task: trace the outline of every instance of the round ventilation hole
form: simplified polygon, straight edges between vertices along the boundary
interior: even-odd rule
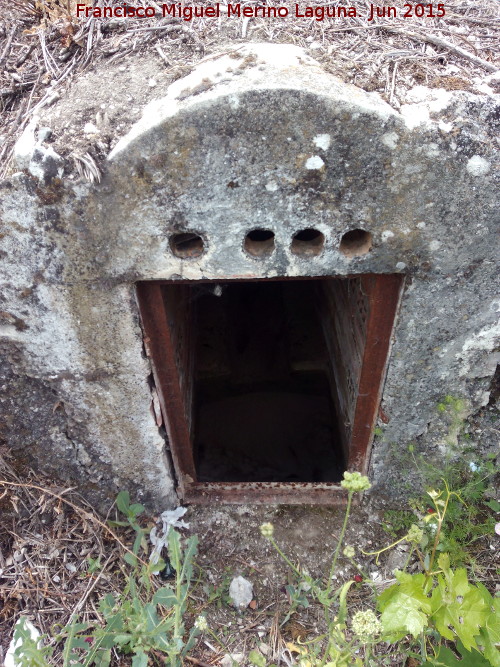
[[[203,254],[204,250],[204,242],[202,238],[199,234],[192,232],[172,234],[169,240],[170,247],[174,255],[181,258],[196,258]]]
[[[339,248],[339,251],[349,258],[366,255],[370,250],[372,246],[372,235],[371,233],[361,229],[355,229],[343,234]]]
[[[321,232],[315,229],[309,228],[297,232],[293,237],[291,245],[291,250],[293,254],[304,256],[315,256],[320,254],[323,250],[325,238]]]
[[[275,243],[274,245],[275,234],[271,230],[261,229],[256,229],[247,233],[244,242],[244,248],[246,252],[255,257],[262,257],[269,256],[274,251]]]

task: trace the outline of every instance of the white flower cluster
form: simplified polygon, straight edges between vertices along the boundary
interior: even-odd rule
[[[343,551],[343,555],[347,558],[351,559],[354,558],[355,554],[355,550],[354,547],[350,546],[346,546]]]
[[[202,632],[207,630],[208,628],[208,624],[206,619],[205,616],[201,615],[199,616],[198,616],[194,624],[196,629],[197,629]]]
[[[263,537],[268,538],[268,539],[273,537],[274,532],[274,528],[273,524],[268,522],[269,523],[265,523],[260,526],[260,531]]]
[[[372,610],[358,611],[353,617],[352,622],[352,628],[354,632],[362,641],[366,641],[380,634],[382,630],[382,625],[375,613]]]
[[[356,492],[361,492],[367,490],[371,488],[371,484],[366,476],[361,475],[361,473],[357,472],[344,472],[344,478],[341,482],[341,486],[349,491]]]

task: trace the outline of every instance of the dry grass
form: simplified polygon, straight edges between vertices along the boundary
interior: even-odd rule
[[[123,589],[122,556],[128,548],[122,541],[74,490],[57,488],[54,484],[42,479],[31,470],[20,475],[0,456],[0,509],[3,521],[0,530],[0,665],[3,661],[2,646],[4,651],[10,640],[13,625],[21,613],[26,613],[41,632],[51,635],[66,624],[74,614],[79,614],[82,621],[96,622],[100,617],[96,607],[98,600],[106,594]],[[90,575],[88,566],[91,560],[99,560],[102,567]]]
[[[2,515],[0,530],[0,665],[11,637],[13,626],[20,615],[27,616],[42,633],[52,637],[73,618],[94,625],[101,625],[99,602],[109,592],[119,595],[125,587],[130,569],[122,559],[133,539],[132,531],[109,526],[73,489],[65,489],[27,469],[15,469],[0,454],[0,511]],[[196,532],[201,538],[194,585],[191,592],[187,628],[201,612],[206,615],[210,626],[231,653],[246,653],[262,643],[268,646],[270,656],[282,655],[287,642],[298,640],[304,636],[311,640],[325,631],[322,606],[314,602],[294,615],[288,623],[283,623],[291,604],[283,585],[294,582],[287,567],[261,537],[257,527],[270,510],[260,507],[249,515],[244,507],[243,517],[233,508],[214,507],[191,511],[189,533]],[[323,519],[317,508],[312,515],[298,507],[288,511],[275,507],[275,523],[279,527],[280,543],[289,555],[299,550],[300,556],[294,556],[316,577],[327,571],[342,517],[330,511]],[[475,577],[494,592],[499,558],[492,549],[495,537],[485,536],[476,542],[472,550]],[[230,579],[239,572],[254,581],[257,606],[240,615],[225,600]],[[199,666],[220,664],[225,651],[210,635],[203,635],[191,652],[188,662]],[[381,545],[391,541],[374,522],[368,523],[365,515],[354,516],[350,543],[370,539],[365,545]],[[372,606],[371,585],[359,584],[349,592],[349,613]],[[322,536],[322,545],[296,544],[296,529],[319,520],[317,527]],[[360,553],[359,560],[366,572],[379,571],[376,587],[384,587],[395,582],[388,570]],[[379,645],[378,654],[385,665],[402,666],[404,661],[398,645]],[[344,561],[337,583],[353,577],[353,573]],[[129,664],[128,659],[115,653],[113,665]],[[152,656],[153,664],[163,664],[160,654]],[[92,571],[91,563],[98,560],[102,566]],[[56,651],[52,664],[61,664]],[[144,519],[144,525],[153,526],[153,520]],[[242,543],[246,545],[245,551],[236,547]],[[163,585],[159,578],[154,587]],[[230,519],[232,512],[238,523]]]
[[[247,40],[292,43],[305,47],[334,74],[367,90],[376,90],[397,108],[406,90],[416,84],[474,91],[477,80],[497,69],[499,63],[494,61],[499,51],[500,7],[497,0],[452,0],[445,3],[445,18],[402,18],[404,0],[378,3],[398,7],[399,17],[367,22],[368,1],[362,0],[351,3],[328,2],[329,7],[353,4],[364,16],[356,18],[314,19],[290,17],[286,19],[243,18],[195,19],[190,23],[178,19],[160,18],[159,4],[134,0],[127,4],[135,6],[145,4],[158,7],[158,18],[117,20],[75,18],[75,0],[9,0],[0,16],[0,176],[5,175],[14,142],[33,114],[64,94],[64,88],[69,81],[94,65],[103,66],[132,54],[154,51],[171,71],[181,75],[202,58],[215,51],[223,44]],[[246,0],[245,5],[278,4],[267,0],[262,1]],[[94,0],[94,6],[102,6],[105,0]]]

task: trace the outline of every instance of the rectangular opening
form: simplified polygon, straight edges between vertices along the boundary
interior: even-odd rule
[[[344,455],[338,431],[333,397],[336,392],[335,381],[329,365],[329,354],[322,328],[318,281],[231,282],[219,285],[217,297],[212,286],[193,286],[196,357],[194,372],[194,410],[193,449],[197,479],[201,482],[339,482],[345,469]]]
[[[335,504],[344,498],[338,483],[346,469],[366,470],[402,281],[401,275],[367,275],[338,278],[292,279],[210,282],[146,282],[138,284],[138,296],[148,353],[151,359],[181,494],[184,501],[202,502],[214,499],[231,502],[317,502]]]

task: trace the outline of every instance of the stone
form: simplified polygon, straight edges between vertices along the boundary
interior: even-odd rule
[[[163,96],[141,109],[138,121],[124,96],[122,119],[127,130],[100,164],[102,183],[89,183],[70,172],[71,166],[60,157],[70,138],[85,137],[84,127],[92,113],[71,113],[72,135],[61,124],[46,146],[36,138],[36,129],[68,114],[64,99],[57,100],[27,127],[15,147],[12,176],[0,183],[0,387],[1,437],[20,466],[30,466],[74,486],[100,507],[106,507],[120,489],[155,509],[175,508],[179,501],[167,431],[151,406],[157,395],[137,305],[136,284],[142,281],[212,281],[223,288],[224,281],[284,278],[322,278],[401,273],[405,281],[382,392],[381,418],[368,469],[374,497],[395,499],[413,487],[412,471],[401,462],[412,441],[426,458],[440,460],[449,448],[450,425],[436,407],[444,395],[461,397],[464,420],[489,402],[498,344],[499,285],[497,272],[498,190],[495,184],[498,156],[495,148],[498,99],[493,96],[418,87],[409,93],[398,113],[378,95],[343,83],[297,46],[278,44],[240,44],[196,66],[190,74],[171,83]],[[258,256],[244,250],[245,235],[264,226],[274,233],[272,252]],[[325,239],[319,253],[293,253],[291,246],[293,235],[314,227]],[[340,246],[346,232],[366,229],[371,241],[363,255],[341,253]],[[201,239],[201,253],[175,254],[172,249],[174,235],[194,233]],[[107,98],[96,91],[93,108],[110,109]]]
[[[232,580],[229,589],[229,595],[235,607],[240,611],[248,607],[253,598],[253,584],[241,576],[237,576]]]
[[[51,129],[43,126],[38,132],[38,137],[36,131],[40,120],[35,116],[24,131],[14,148],[13,161],[17,168],[21,170],[26,170],[33,176],[40,181],[46,184],[56,178],[61,178],[64,172],[64,161],[54,150],[51,146],[43,146],[43,143],[51,136]]]
[[[99,133],[99,128],[94,124],[90,122],[88,122],[84,125],[83,132],[86,134],[90,134],[90,135]]]
[[[13,638],[10,643],[4,660],[4,667],[17,667],[17,665],[21,664],[15,655],[15,652],[23,643],[21,638],[15,639]],[[25,617],[19,617],[19,618],[16,624],[24,620],[24,628],[27,630],[31,640],[36,641],[39,648],[42,648],[43,644],[40,638],[42,633],[34,626],[32,622]]]
[[[385,569],[389,577],[394,573],[394,570],[401,570],[404,568],[405,564],[408,559],[408,553],[398,548],[395,548],[390,551],[386,562]]]
[[[51,128],[47,127],[40,127],[37,132],[38,140],[39,143],[42,143],[51,138],[52,132]]]
[[[38,143],[32,153],[28,168],[29,173],[40,181],[46,184],[57,178],[61,178],[64,172],[64,164],[62,158],[54,150],[51,146],[45,147]]]
[[[233,667],[242,663],[246,655],[242,653],[227,653],[221,659],[220,663],[222,667]]]
[[[21,136],[17,141],[14,147],[13,158],[13,162],[16,168],[20,170],[24,169],[28,169],[32,154],[35,149],[37,143],[36,130],[39,121],[37,117],[34,117],[26,127]]]

